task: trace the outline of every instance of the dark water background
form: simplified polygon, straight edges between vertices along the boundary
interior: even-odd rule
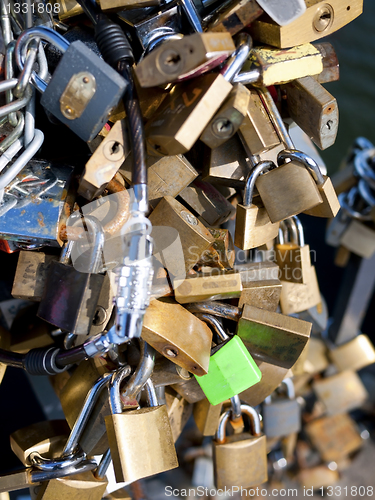
[[[327,164],[328,172],[332,174],[337,170],[342,158],[355,138],[359,136],[365,136],[375,144],[375,0],[364,0],[364,10],[362,15],[340,30],[324,40],[331,42],[337,53],[340,64],[340,81],[325,84],[325,88],[337,99],[339,110],[339,129],[336,143],[330,148],[320,153]]]

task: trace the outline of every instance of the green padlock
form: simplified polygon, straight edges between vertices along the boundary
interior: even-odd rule
[[[205,394],[209,402],[213,405],[217,405],[260,382],[262,375],[260,370],[242,341],[236,334],[231,338],[225,333],[218,319],[207,314],[197,314],[198,317],[212,326],[223,342],[212,350],[207,374],[202,376],[195,376],[198,383]]]

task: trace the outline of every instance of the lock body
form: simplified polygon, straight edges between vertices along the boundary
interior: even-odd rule
[[[245,285],[243,289],[239,300],[238,307],[241,308],[245,305],[248,305],[275,312],[278,308],[282,287],[280,280],[269,279],[269,280],[254,281]]]
[[[118,103],[126,89],[127,83],[120,75],[80,41],[71,43],[61,59],[41,99],[42,106],[67,126],[84,141],[90,141],[98,134],[105,124],[111,111]],[[94,92],[88,99],[84,94],[76,100],[77,89],[81,85],[92,85]],[[82,73],[82,68],[86,69]]]
[[[367,335],[361,334],[352,340],[329,351],[329,356],[333,363],[339,371],[343,371],[347,369],[357,371],[375,362],[375,352],[374,347]]]
[[[255,248],[260,246],[276,237],[278,233],[279,226],[278,222],[272,223],[268,214],[265,208],[260,208],[254,204],[247,206],[238,203],[237,208],[235,234],[235,238],[234,242],[237,247],[245,250]]]
[[[40,301],[42,299],[43,291],[51,262],[57,260],[57,257],[53,255],[49,255],[43,252],[20,251],[12,291],[12,295],[14,298],[18,298],[36,301]]]
[[[171,428],[174,442],[176,442],[183,430],[193,411],[193,405],[191,404],[172,389],[168,389],[165,393],[166,405]]]
[[[304,311],[321,303],[321,297],[315,269],[315,266],[310,266],[304,274],[305,283],[295,283],[288,281],[282,281],[282,289],[280,297],[280,306],[283,314],[292,314]]]
[[[194,420],[196,425],[201,433],[205,436],[213,436],[217,430],[220,416],[222,408],[222,404],[212,405],[206,398],[194,404],[193,413]]]
[[[301,428],[301,417],[299,404],[296,400],[282,399],[283,400],[270,401],[272,402],[263,405],[264,432],[268,439],[269,438],[287,436],[293,433],[299,432]]]
[[[42,483],[42,485],[36,496],[36,500],[55,500],[58,498],[68,498],[72,500],[101,500],[107,486],[107,480],[97,480],[92,472],[86,472],[67,478],[61,478],[55,479]]]
[[[241,279],[240,274],[230,270],[218,273],[199,276],[193,276],[184,280],[175,280],[174,283],[176,300],[181,304],[207,300],[227,299],[239,297],[242,290]]]

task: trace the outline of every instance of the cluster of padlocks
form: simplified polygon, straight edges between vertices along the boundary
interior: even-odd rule
[[[364,139],[357,140],[335,189],[312,143],[324,150],[334,143],[338,126],[337,101],[322,85],[339,79],[339,65],[333,46],[327,42],[313,43],[345,26],[361,14],[363,0],[224,0],[83,0],[27,1],[0,0],[2,37],[4,41],[0,149],[0,239],[3,252],[20,252],[11,295],[34,302],[26,322],[34,326],[21,333],[17,321],[11,333],[0,331],[0,377],[8,364],[34,375],[49,376],[67,420],[36,423],[10,435],[12,449],[26,468],[0,477],[0,493],[29,487],[33,500],[131,498],[124,485],[178,467],[175,443],[193,418],[201,436],[212,437],[212,453],[205,446],[192,453],[196,469],[212,456],[216,488],[253,488],[264,484],[289,464],[302,487],[334,485],[352,454],[362,446],[364,434],[347,413],[366,404],[367,392],[356,372],[375,361],[375,351],[368,337],[361,335],[338,347],[325,338],[328,314],[298,213],[331,219],[326,242],[339,248],[338,259],[343,265],[352,251],[367,259],[375,252],[373,220],[374,194],[373,146]],[[106,488],[112,463],[117,487]]]

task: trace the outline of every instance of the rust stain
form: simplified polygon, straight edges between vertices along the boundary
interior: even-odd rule
[[[22,216],[23,215],[26,213],[26,210],[22,210],[20,215]]]
[[[37,221],[38,219],[38,224],[42,227],[46,226],[45,225],[44,221],[44,217],[42,213],[43,212],[38,212],[38,216]]]

